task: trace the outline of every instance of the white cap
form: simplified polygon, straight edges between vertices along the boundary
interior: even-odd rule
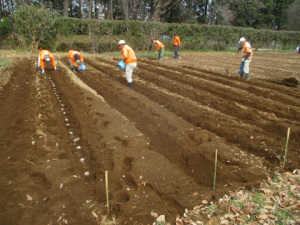
[[[45,57],[45,61],[48,62],[50,62],[50,58],[47,54]]]
[[[245,42],[247,40],[243,37],[241,38],[240,39],[238,43]]]
[[[118,44],[118,45],[122,45],[126,43],[125,42],[124,40],[120,40]]]

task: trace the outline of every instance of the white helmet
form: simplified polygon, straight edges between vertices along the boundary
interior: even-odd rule
[[[245,42],[247,40],[243,37],[241,38],[240,39],[238,43]]]
[[[120,40],[118,44],[118,45],[122,45],[126,43],[125,42],[124,40]]]
[[[298,46],[296,50],[298,54],[299,52],[300,54],[300,46],[299,47]]]
[[[50,58],[47,54],[45,57],[45,60],[48,64],[50,62]]]

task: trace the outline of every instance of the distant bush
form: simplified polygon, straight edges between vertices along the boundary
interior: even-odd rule
[[[0,42],[2,41],[11,34],[13,30],[13,26],[11,24],[11,20],[9,18],[5,18],[0,21]]]

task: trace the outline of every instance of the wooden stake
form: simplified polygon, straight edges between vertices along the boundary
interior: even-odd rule
[[[216,177],[217,167],[217,150],[216,148],[215,161],[215,166],[214,177],[214,181],[213,190],[215,190]]]
[[[110,213],[109,206],[109,196],[108,181],[108,171],[105,171],[105,180],[106,190],[107,204],[107,209],[108,215]]]
[[[283,170],[285,166],[287,152],[288,144],[290,133],[290,128],[288,128],[287,135],[287,139],[285,148],[285,152],[283,166]]]

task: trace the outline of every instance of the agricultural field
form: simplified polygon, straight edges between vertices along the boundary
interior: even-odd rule
[[[181,53],[179,59],[167,58],[160,62],[151,57],[138,58],[138,68],[133,72],[134,90],[128,88],[124,73],[116,66],[121,57],[98,54],[83,54],[87,71],[71,72],[67,54],[53,53],[60,68],[56,72],[50,64],[46,64],[45,75],[37,72],[37,55],[17,54],[1,51],[0,58],[10,58],[10,65],[1,71],[0,80],[0,176],[0,224],[48,224],[152,224],[158,216],[165,216],[166,221],[175,224],[176,216],[182,216],[186,210],[206,202],[214,202],[229,192],[242,188],[249,190],[256,187],[266,178],[282,167],[288,127],[290,131],[285,171],[299,170],[300,116],[300,88],[294,81],[300,80],[300,55],[293,53],[279,53],[255,52],[250,66],[251,78],[249,82],[240,79],[237,73],[241,56],[234,53]],[[110,209],[108,214],[105,177],[107,171]],[[213,188],[216,149],[217,153],[217,168],[215,190]]]

